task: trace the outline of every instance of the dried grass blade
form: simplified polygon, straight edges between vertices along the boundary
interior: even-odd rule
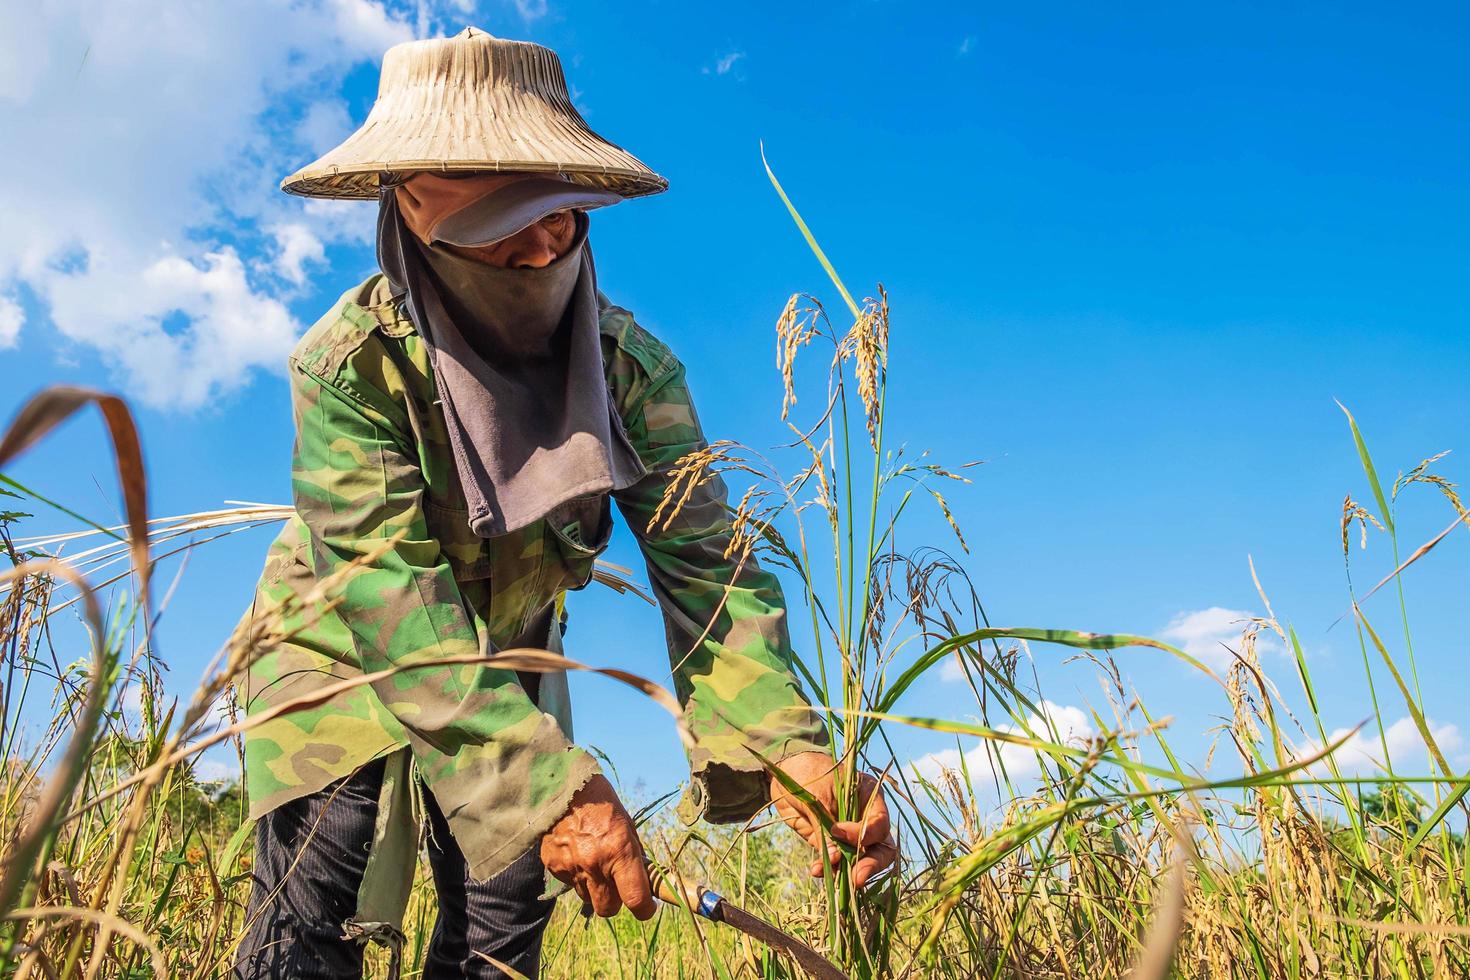
[[[687,749],[697,744],[685,721],[683,712],[674,696],[664,688],[638,675],[612,668],[592,667],[546,651],[516,649],[489,656],[468,655],[432,659],[401,665],[343,680],[252,715],[172,752],[78,807],[69,820],[196,754],[281,716],[317,707],[348,691],[393,677],[406,671],[444,666],[480,664],[514,670],[541,672],[556,670],[576,670],[596,673],[618,680],[639,690],[673,715],[679,737]]]
[[[81,590],[84,597],[84,613],[92,636],[93,658],[84,706],[77,716],[74,730],[61,759],[35,806],[29,828],[9,849],[0,881],[0,912],[11,913],[28,879],[45,840],[66,819],[62,815],[88,763],[99,722],[109,691],[107,680],[108,665],[104,642],[106,634],[100,606],[94,593],[80,575],[62,563],[52,560],[40,560],[21,564],[0,574],[0,583],[15,580],[28,575],[53,574],[69,580]]]
[[[147,952],[155,978],[168,976],[167,962],[157,945],[139,929],[126,921],[94,909],[64,906],[43,906],[5,914],[4,919],[15,920],[31,918],[76,918],[96,923],[110,931],[123,935]]]
[[[1051,643],[1083,649],[1112,650],[1130,647],[1146,647],[1161,650],[1189,665],[1224,686],[1224,682],[1212,669],[1177,647],[1146,637],[1129,634],[1101,634],[1077,631],[1036,628],[987,628],[949,637],[917,658],[913,664],[894,680],[874,707],[881,712],[891,711],[898,699],[920,677],[956,650],[988,640],[1007,638]]]
[[[1458,526],[1464,523],[1470,526],[1464,518],[1458,516],[1447,527],[1433,538],[1416,549],[1413,553],[1358,600],[1359,604],[1365,601],[1390,582],[1410,566],[1426,555],[1454,530]],[[1346,613],[1333,622],[1329,628],[1336,625],[1350,613]]]
[[[0,468],[17,457],[86,405],[94,403],[102,414],[108,430],[124,503],[124,514],[131,540],[130,548],[137,573],[146,622],[151,619],[148,584],[150,565],[148,553],[147,481],[137,429],[127,404],[119,397],[94,390],[67,386],[58,386],[41,391],[23,406],[0,441]]]
[[[1174,957],[1184,926],[1187,885],[1186,869],[1192,848],[1181,831],[1176,828],[1177,849],[1166,884],[1155,908],[1144,949],[1131,970],[1124,974],[1126,980],[1165,980],[1170,974]]]

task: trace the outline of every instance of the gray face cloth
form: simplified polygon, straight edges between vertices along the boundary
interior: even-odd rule
[[[391,188],[380,196],[378,259],[396,294],[401,294],[429,350],[456,464],[469,507],[469,525],[480,536],[493,537],[525,527],[572,500],[626,488],[647,474],[613,409],[603,367],[598,326],[597,287],[584,214],[578,216],[578,235],[568,253],[542,269],[499,269],[455,253],[439,243],[425,246],[405,228]]]

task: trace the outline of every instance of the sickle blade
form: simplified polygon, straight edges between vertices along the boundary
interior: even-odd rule
[[[769,947],[789,955],[806,971],[820,980],[850,980],[847,974],[806,944],[762,919],[729,902],[712,890],[705,888],[690,888],[672,879],[654,865],[649,864],[648,870],[655,893],[661,901],[687,910],[711,921],[728,925]]]
[[[708,916],[711,920],[725,923],[766,945],[790,955],[802,968],[820,980],[850,980],[847,975],[805,943],[782,931],[764,920],[721,898]]]

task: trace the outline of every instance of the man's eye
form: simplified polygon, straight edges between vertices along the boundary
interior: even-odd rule
[[[557,227],[561,225],[568,216],[568,212],[560,211],[549,215],[542,219],[541,223],[549,227]]]

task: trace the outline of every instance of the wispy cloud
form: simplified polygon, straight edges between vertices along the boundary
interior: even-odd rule
[[[712,66],[707,66],[701,69],[703,74],[727,75],[734,69],[737,63],[746,57],[745,52],[736,50],[728,53],[718,58]]]
[[[590,117],[593,113],[591,109],[586,103],[584,98],[585,93],[574,84],[568,82],[569,93],[574,107],[584,118]]]
[[[1377,730],[1371,723],[1352,734],[1334,754],[1333,759],[1343,774],[1367,776],[1384,774],[1385,745],[1388,759],[1394,767],[1411,775],[1429,771],[1429,758],[1426,743],[1412,719],[1406,716],[1395,721],[1384,730],[1381,739]],[[1450,723],[1438,723],[1426,718],[1429,730],[1440,750],[1452,761],[1460,760],[1466,742],[1457,725]],[[1305,758],[1322,751],[1322,743],[1313,740],[1296,754],[1297,758]],[[1329,734],[1327,744],[1331,744],[1349,734],[1351,728],[1339,728]],[[1326,775],[1329,770],[1325,760],[1314,765],[1311,770],[1318,775]]]
[[[272,226],[268,229],[275,242],[275,253],[271,263],[271,270],[281,278],[299,286],[305,282],[307,263],[321,263],[325,257],[325,246],[321,238],[303,222],[287,222]]]
[[[947,682],[962,681],[966,676],[963,668],[957,658],[959,654],[951,654],[940,664],[939,675],[940,679]]]
[[[1202,662],[1218,670],[1228,668],[1235,660],[1231,650],[1239,651],[1242,635],[1255,613],[1215,606],[1204,609],[1179,613],[1159,631],[1158,638],[1171,643]],[[1280,648],[1270,634],[1262,633],[1257,638],[1257,651],[1263,653]]]
[[[14,347],[18,342],[19,333],[25,322],[25,312],[19,304],[11,297],[0,294],[0,349]]]
[[[327,7],[334,21],[333,25],[340,41],[355,50],[380,53],[395,44],[412,39],[413,31],[408,23],[391,15],[383,5],[375,0],[328,0]]]
[[[961,57],[969,56],[974,46],[976,39],[972,34],[963,38],[957,48],[957,55]]]
[[[544,17],[549,13],[549,5],[548,0],[502,0],[508,5],[513,7],[522,20],[528,24]],[[459,14],[470,18],[476,13],[478,6],[477,0],[447,0],[448,4]]]
[[[206,755],[195,760],[192,767],[196,779],[204,783],[228,784],[239,780],[241,775],[239,766],[237,761],[222,754]]]
[[[1015,783],[1036,778],[1040,773],[1040,766],[1034,750],[1021,745],[991,742],[978,744],[962,754],[959,749],[947,749],[921,756],[910,763],[914,771],[925,778],[933,780],[944,769],[959,771],[962,763],[974,779],[987,781],[1002,773]],[[1031,713],[1024,725],[1008,724],[995,726],[998,730],[1064,744],[1082,745],[1096,734],[1086,712],[1079,707],[1059,705],[1050,701],[1042,701],[1042,714]]]
[[[323,97],[309,105],[302,114],[299,122],[295,128],[295,136],[298,142],[311,153],[321,155],[344,140],[355,128],[345,100]]]
[[[0,184],[0,208],[8,233],[0,239],[0,296],[24,283],[37,302],[26,331],[49,323],[69,342],[69,354],[91,352],[111,366],[125,391],[153,405],[188,409],[246,384],[256,370],[277,370],[303,327],[285,305],[329,244],[360,233],[364,222],[343,217],[371,207],[337,204],[326,212],[278,193],[276,182],[341,137],[353,124],[333,83],[359,64],[376,62],[386,48],[430,28],[448,0],[231,0],[183,6],[160,18],[148,0],[115,0],[100,7],[85,0],[16,5],[0,38],[0,129],[11,143],[36,150],[10,159],[9,179]],[[5,320],[13,342],[22,321],[7,308]]]
[[[530,23],[545,17],[549,11],[548,0],[512,0],[514,7],[524,22]]]

